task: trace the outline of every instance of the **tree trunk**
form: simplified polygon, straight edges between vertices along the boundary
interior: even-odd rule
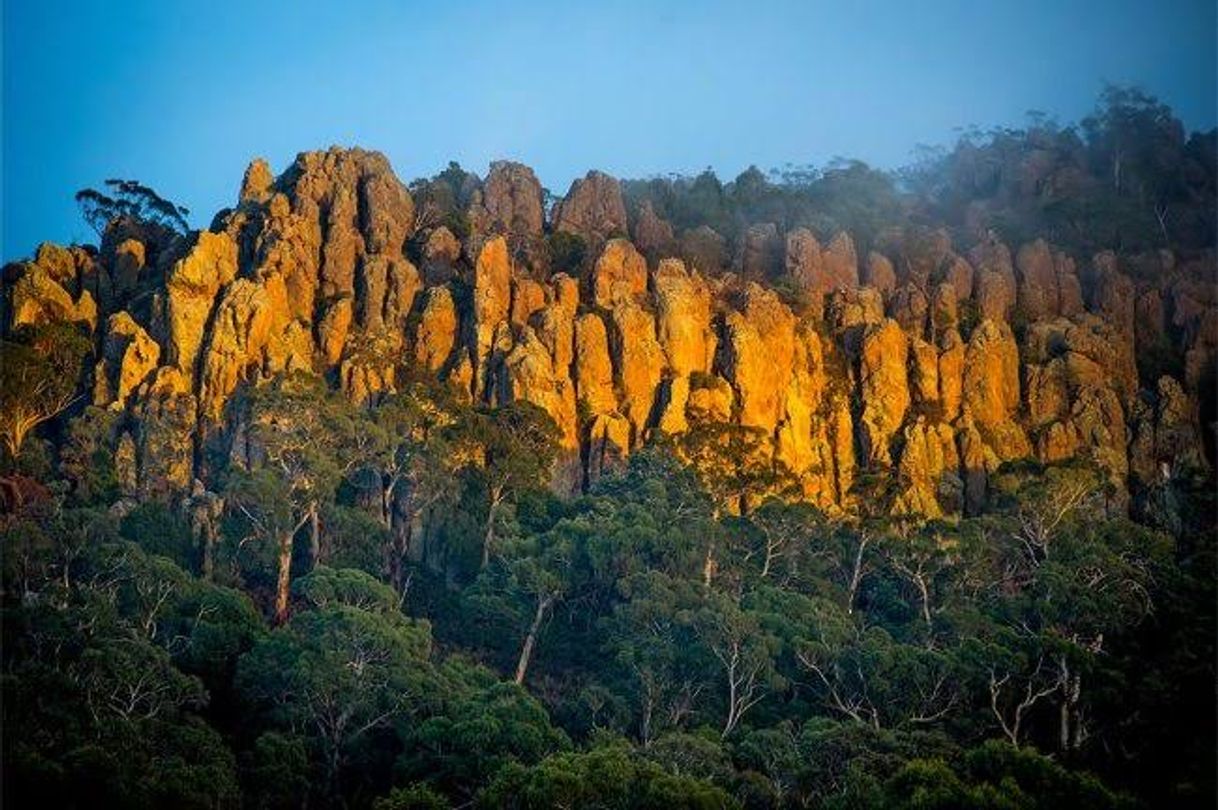
[[[278,548],[278,571],[274,618],[274,624],[279,625],[285,622],[287,618],[290,586],[290,572],[292,557],[294,532],[288,532],[280,536]]]
[[[321,554],[320,543],[320,523],[319,510],[316,504],[311,504],[308,517],[309,529],[309,533],[310,570],[314,569],[319,563]]]
[[[205,527],[202,536],[202,552],[201,571],[204,581],[212,582],[214,573],[214,560],[215,532],[209,527]]]
[[[929,589],[923,575],[919,573],[915,580],[921,596],[921,603],[922,615],[928,630],[932,630],[933,624],[929,606],[930,602]]]
[[[541,625],[545,618],[545,614],[552,602],[554,597],[548,596],[539,596],[535,615],[522,647],[515,675],[515,684],[523,684]]]
[[[10,459],[15,462],[19,455],[21,442],[23,437],[16,434],[16,429],[4,434],[4,443]]]
[[[853,614],[854,604],[857,593],[861,580],[864,554],[869,541],[867,537],[861,537],[855,558],[847,598],[847,614]]]
[[[738,716],[737,712],[738,702],[737,696],[738,686],[736,671],[737,650],[733,648],[732,662],[727,669],[729,691],[728,712],[724,727],[721,733],[721,739],[725,739],[734,729],[738,721]]]
[[[388,553],[388,570],[390,582],[397,593],[401,594],[404,574],[404,561],[409,549],[411,528],[410,522],[403,522],[395,521],[395,525],[392,531]]]
[[[481,560],[481,568],[485,569],[489,563],[490,553],[494,540],[494,526],[498,508],[502,499],[502,490],[497,488],[491,490],[491,497],[488,509]]]
[[[1083,740],[1082,724],[1077,709],[1081,694],[1081,674],[1070,670],[1064,655],[1060,662],[1062,687],[1062,701],[1060,709],[1059,744],[1063,753],[1080,748]]]
[[[650,687],[645,687],[641,710],[640,729],[640,738],[644,747],[649,747],[651,740],[651,733],[653,710],[653,700]]]
[[[400,595],[404,592],[405,572],[405,561],[410,553],[414,530],[414,526],[420,507],[416,497],[418,490],[409,478],[396,478],[393,483],[387,488],[386,523],[390,538],[387,553],[387,566],[389,579],[396,592]]]
[[[387,485],[382,485],[381,494],[381,517],[384,527],[388,530],[392,530],[393,526],[392,513],[393,515],[392,501],[397,481],[396,477]]]
[[[771,538],[769,532],[766,532],[765,551],[765,555],[762,569],[760,575],[763,579],[769,576],[772,564],[775,557],[775,550],[777,545]]]
[[[317,543],[319,527],[317,503],[310,504],[307,510],[294,527],[279,538],[278,557],[278,571],[275,606],[275,624],[282,624],[287,618],[290,590],[290,575],[294,542],[297,532],[307,523],[311,523],[310,552],[314,551],[313,543]]]

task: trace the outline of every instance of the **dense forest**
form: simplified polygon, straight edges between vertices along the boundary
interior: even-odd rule
[[[111,342],[117,324],[155,323],[175,273],[190,245],[184,211],[137,182],[117,181],[78,197],[102,244],[79,253],[115,268],[111,302],[138,242],[141,273],[111,305],[105,339],[63,318],[22,317],[17,265],[7,268],[0,381],[4,801],[7,806],[243,808],[1057,808],[1212,807],[1215,799],[1215,564],[1212,367],[1186,363],[1184,330],[1138,344],[1130,399],[1191,385],[1203,440],[1176,460],[1165,482],[1123,485],[1103,457],[1002,457],[986,468],[983,498],[966,481],[939,515],[899,508],[909,473],[871,448],[837,504],[815,501],[761,446],[759,428],[695,416],[680,430],[637,433],[630,452],[593,461],[587,441],[570,442],[547,407],[462,386],[457,366],[400,351],[374,385],[364,366],[280,367],[226,387],[213,428],[192,427],[187,443],[131,423],[172,424],[175,399],[144,394],[133,411],[130,352],[154,352],[153,341]],[[412,228],[397,244],[465,309],[485,306],[458,243],[448,263],[435,262],[436,243],[502,231],[514,261],[542,281],[564,273],[586,286],[604,242],[629,235],[649,265],[674,256],[709,276],[760,282],[797,312],[819,311],[767,236],[805,227],[824,241],[846,230],[861,255],[887,253],[911,275],[945,232],[957,244],[1045,239],[1079,261],[1111,249],[1140,282],[1152,283],[1159,250],[1199,263],[1212,285],[1218,134],[1187,134],[1168,108],[1140,91],[1110,87],[1089,119],[1068,128],[1034,115],[1025,129],[965,134],[951,150],[926,150],[915,166],[889,174],[855,161],[745,173],[725,184],[711,174],[623,181],[623,220],[592,234],[555,226],[581,212],[557,199],[546,223],[488,222],[483,181],[456,165],[410,185]],[[292,263],[287,243],[256,234],[235,248],[236,268]],[[255,233],[254,203],[244,201],[209,230]],[[269,221],[290,219],[250,170],[244,183]],[[1022,353],[1035,332],[1022,291],[1009,316]],[[867,377],[859,348],[843,350],[839,378]],[[966,339],[990,321],[967,300],[958,315]],[[866,421],[869,407],[842,387],[843,408]],[[942,405],[917,405],[919,422],[943,420]],[[710,372],[692,371],[695,391],[716,391]],[[222,345],[212,328],[193,339],[208,352]],[[905,459],[909,432],[891,438],[892,457]],[[176,320],[164,346],[187,346]],[[415,331],[422,316],[414,305],[401,318]],[[152,480],[153,455],[171,472]],[[200,365],[196,389],[216,385]]]

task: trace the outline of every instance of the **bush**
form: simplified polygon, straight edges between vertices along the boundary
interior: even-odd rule
[[[546,239],[546,248],[552,273],[564,272],[575,277],[579,275],[587,254],[587,245],[585,240],[577,235],[561,231],[550,234]]]
[[[170,510],[165,503],[153,501],[141,504],[121,519],[119,530],[122,537],[135,543],[150,554],[168,557],[186,570],[196,570],[196,551],[193,546],[193,540],[189,527],[180,515]]]

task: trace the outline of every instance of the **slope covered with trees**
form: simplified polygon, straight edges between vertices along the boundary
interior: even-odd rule
[[[618,181],[593,171],[557,201],[519,164],[495,164],[485,179],[457,167],[404,187],[381,156],[352,149],[304,154],[277,179],[260,160],[246,172],[239,203],[202,232],[186,232],[182,209],[130,180],[79,197],[102,234],[99,247],[42,247],[34,259],[5,268],[0,373],[4,802],[15,807],[749,808],[1210,807],[1215,799],[1213,385],[1218,319],[1213,297],[1214,134],[1186,136],[1166,108],[1137,92],[1112,90],[1079,129],[1047,124],[971,138],[897,176],[854,163],[782,173]]]

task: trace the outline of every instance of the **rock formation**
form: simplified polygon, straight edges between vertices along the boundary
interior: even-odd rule
[[[124,415],[123,444],[134,495],[185,498],[193,485],[212,486],[205,460],[240,431],[224,429],[233,396],[289,371],[323,375],[357,402],[393,389],[401,367],[414,365],[447,381],[466,402],[494,405],[522,399],[542,407],[559,425],[571,487],[590,484],[655,435],[680,436],[707,425],[740,426],[761,437],[763,452],[783,486],[831,513],[854,509],[853,483],[860,468],[892,478],[891,511],[946,517],[981,506],[988,476],[1002,463],[1031,457],[1046,463],[1084,456],[1096,463],[1119,491],[1151,492],[1163,479],[1208,466],[1203,408],[1218,351],[1218,301],[1211,283],[1214,256],[1150,256],[1156,272],[1128,275],[1121,257],[1071,258],[1041,239],[1012,249],[991,236],[961,255],[942,230],[878,241],[861,262],[851,236],[840,232],[824,243],[809,229],[753,223],[735,240],[735,275],[722,273],[729,264],[727,240],[704,225],[678,233],[646,203],[628,220],[620,183],[596,171],[577,181],[546,221],[538,178],[520,164],[495,163],[469,204],[470,234],[463,239],[435,223],[416,234],[412,196],[378,153],[336,149],[303,154],[277,178],[262,160],[247,169],[236,207],[168,250],[125,233],[98,251],[44,245],[33,259],[4,269],[4,331],[62,320],[91,332],[97,348],[86,398]],[[589,252],[579,277],[551,273],[537,247],[554,230],[584,238]],[[1140,372],[1142,353],[1152,349],[1180,358],[1174,374]],[[783,275],[796,289],[785,297],[767,283]]]

